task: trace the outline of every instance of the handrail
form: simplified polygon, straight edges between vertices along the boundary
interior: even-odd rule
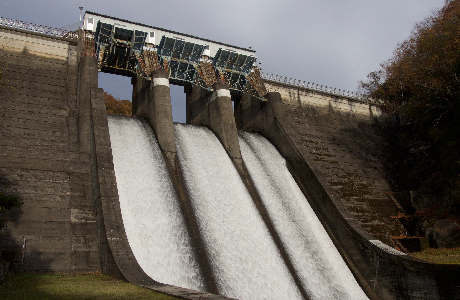
[[[366,101],[381,105],[385,102],[381,100],[367,97],[361,93],[353,92],[348,91],[330,87],[308,82],[286,77],[287,76],[282,76],[266,73],[261,72],[260,75],[262,79],[273,81],[295,86],[324,92],[340,96],[357,99],[357,100]]]
[[[70,31],[51,27],[47,26],[30,23],[22,21],[15,20],[3,17],[0,17],[0,26],[5,26],[24,30],[43,34],[52,36],[56,37],[74,39],[78,38],[78,34],[74,31]]]

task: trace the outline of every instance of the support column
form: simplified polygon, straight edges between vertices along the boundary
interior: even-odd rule
[[[231,97],[228,84],[227,82],[219,81],[212,86],[214,91],[210,98],[208,98],[208,112],[209,126],[219,139],[238,169],[243,170],[242,164],[242,160],[238,137],[235,119],[232,106]]]
[[[280,120],[284,115],[284,108],[280,93],[276,92],[270,92],[265,95],[267,102],[245,93],[243,93],[235,108],[235,112],[238,121],[237,128],[241,130],[259,132],[270,132],[270,129],[276,119]]]
[[[175,140],[170,92],[169,83],[169,76],[168,71],[161,69],[152,72],[151,76],[152,80],[150,84],[150,96],[149,100],[150,104],[149,112],[150,118],[150,122],[161,149],[165,153],[174,169],[175,165],[175,157],[176,155]]]
[[[150,91],[149,89],[150,81],[140,76],[136,78],[132,78],[133,91],[132,98],[132,112],[133,116],[135,116],[143,118],[148,119],[149,101],[149,95]]]
[[[207,106],[208,98],[213,94],[209,91],[197,85],[183,87],[186,94],[186,123],[191,124],[208,126],[209,122],[207,114]]]
[[[168,159],[172,167],[175,168],[175,158],[176,154],[175,141],[171,102],[168,74],[166,70],[161,69],[152,71],[151,82],[141,77],[137,77],[133,82],[133,115],[146,119],[152,128],[161,149]]]
[[[269,111],[268,113],[270,118],[273,119],[278,118],[278,119],[283,117],[285,112],[284,107],[281,96],[282,95],[278,92],[270,92],[266,94],[266,95]]]

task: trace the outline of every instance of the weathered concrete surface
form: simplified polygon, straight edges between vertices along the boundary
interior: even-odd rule
[[[377,125],[371,122],[358,119],[352,115],[345,115],[333,110],[323,111],[314,107],[305,107],[288,108],[284,120],[280,120],[296,146],[308,160],[310,167],[324,176],[336,195],[342,200],[350,214],[362,227],[376,238],[389,245],[395,247],[391,237],[406,234],[398,219],[392,218],[398,215],[397,207],[391,200],[392,193],[387,180],[383,163],[387,146],[376,128]]]
[[[243,95],[236,108],[238,127],[244,130],[258,132],[268,138],[288,161],[288,167],[340,253],[367,295],[372,299],[458,299],[460,295],[460,267],[453,265],[437,265],[412,258],[387,246],[368,233],[348,211],[346,203],[337,193],[329,182],[328,177],[323,175],[320,169],[316,169],[314,164],[305,148],[301,148],[295,138],[298,133],[290,127],[286,119],[292,116],[289,107],[283,101],[280,94],[274,93],[268,93],[266,102]]]
[[[389,148],[379,126],[379,121],[384,122],[382,108],[375,103],[362,101],[298,87],[269,81],[267,85],[270,90],[279,90],[286,108],[284,116],[278,118],[297,147],[306,158],[310,166],[315,172],[321,174],[332,188],[332,192],[340,198],[351,215],[363,228],[376,238],[391,246],[396,247],[391,237],[406,234],[405,230],[399,220],[393,217],[398,216],[398,206],[392,195],[385,169]]]
[[[375,117],[380,117],[383,113],[381,106],[377,103],[345,96],[341,96],[326,92],[282,83],[280,82],[265,80],[265,86],[269,92],[276,92],[280,93],[284,103],[293,106],[311,106],[316,107],[319,109],[329,109],[330,106],[334,111],[347,114],[352,114],[359,118],[361,117],[366,118],[370,116]]]
[[[7,221],[8,230],[0,232],[0,250],[12,257],[12,269],[36,272],[84,272],[100,270],[99,264],[95,217],[91,186],[91,172],[89,162],[89,152],[81,149],[77,94],[78,54],[78,46],[76,42],[8,28],[0,27],[1,43],[0,65],[4,76],[4,81],[0,88],[0,174],[2,185],[7,186],[6,192],[17,194],[25,203],[20,209],[15,209],[1,217]]]
[[[214,91],[209,100],[208,105],[208,113],[209,127],[216,135],[235,164],[240,165],[242,164],[242,160],[234,114],[233,113],[232,103],[228,83],[221,81],[217,81],[213,86]]]
[[[216,136],[220,141],[236,167],[239,173],[245,173],[244,169],[241,154],[238,138],[236,122],[232,106],[232,100],[229,89],[228,83],[223,81],[218,81],[213,84],[213,91],[210,92],[198,86],[189,87],[185,87],[187,107],[187,123],[205,126],[209,128]]]
[[[146,80],[140,76],[133,81],[133,115],[146,119],[152,128],[162,151],[168,158],[170,165],[174,167],[176,153],[174,131],[172,112],[169,83],[169,75],[167,70],[159,69],[152,72],[151,81]]]
[[[8,38],[1,40],[2,46],[0,62],[10,88],[0,90],[0,184],[9,186],[6,191],[19,195],[24,202],[24,206],[0,217],[8,222],[8,230],[0,233],[0,249],[12,252],[14,268],[37,272],[84,272],[100,270],[143,286],[189,299],[226,299],[222,297],[164,285],[146,277],[133,256],[125,235],[119,206],[102,91],[98,87],[93,58],[82,59],[80,81],[89,83],[78,86],[78,65],[81,47],[74,42],[2,27],[0,33]],[[395,299],[460,299],[459,266],[446,266],[431,264],[412,259],[385,246],[361,227],[374,229],[359,209],[353,210],[361,204],[366,215],[371,210],[360,202],[371,194],[352,196],[357,191],[349,184],[370,178],[369,189],[373,188],[380,167],[378,159],[369,155],[374,149],[366,143],[366,149],[340,147],[334,143],[349,145],[373,128],[359,124],[370,124],[369,118],[378,115],[375,104],[358,103],[369,106],[358,110],[350,99],[333,99],[320,92],[309,100],[306,91],[284,87],[286,97],[269,93],[267,103],[243,94],[236,107],[238,127],[247,130],[261,132],[276,146],[288,161],[293,174],[317,213],[333,241],[365,291],[372,298]],[[189,118],[210,123],[207,105],[205,111],[196,105]],[[328,173],[328,166],[340,161],[341,156],[353,162]],[[287,108],[282,102],[290,103],[311,104],[309,109]],[[351,172],[350,178],[341,179],[340,184],[334,185],[335,173]],[[317,153],[332,153],[338,157],[324,161]],[[320,141],[319,146],[311,136],[298,135],[299,130],[304,133],[309,130]],[[197,90],[195,100],[207,100],[205,92]],[[330,142],[325,136],[330,131],[334,137],[334,130],[340,131]],[[142,83],[137,87],[150,89],[150,85]],[[308,127],[304,127],[303,117],[309,119]],[[226,114],[229,110],[228,105],[220,111]],[[246,183],[251,180],[242,176]],[[346,193],[340,194],[342,186]]]

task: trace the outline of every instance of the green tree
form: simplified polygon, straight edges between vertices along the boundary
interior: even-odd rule
[[[381,65],[382,69],[368,74],[368,80],[360,83],[360,89],[371,97],[384,100],[389,111],[396,114],[402,121],[398,137],[400,151],[404,152],[403,161],[407,167],[403,176],[409,189],[418,189],[422,186],[427,188],[442,202],[444,209],[458,214],[460,210],[460,48],[460,0],[446,0],[444,7],[416,25],[409,38],[399,45],[395,51],[393,57]]]

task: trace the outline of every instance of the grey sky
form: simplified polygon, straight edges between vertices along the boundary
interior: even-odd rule
[[[0,16],[59,28],[77,22],[79,18],[79,5],[86,10],[145,24],[185,33],[242,47],[251,47],[257,51],[256,55],[262,62],[262,71],[312,82],[319,84],[352,91],[356,90],[359,80],[364,80],[368,73],[379,68],[379,64],[391,57],[392,53],[398,44],[408,37],[415,23],[430,15],[433,10],[442,7],[444,0],[302,0],[266,1],[236,0],[229,1],[189,0],[148,1],[133,0],[117,1],[113,0],[91,1],[87,0],[73,1],[58,0],[26,1],[17,0],[13,1],[2,0]],[[110,76],[100,76],[100,86],[118,98],[131,99],[131,90],[129,79]],[[179,97],[180,106],[185,106],[180,90],[176,87],[173,91],[173,97]],[[175,120],[182,121],[182,116],[175,116]],[[174,108],[176,115],[183,113]]]

